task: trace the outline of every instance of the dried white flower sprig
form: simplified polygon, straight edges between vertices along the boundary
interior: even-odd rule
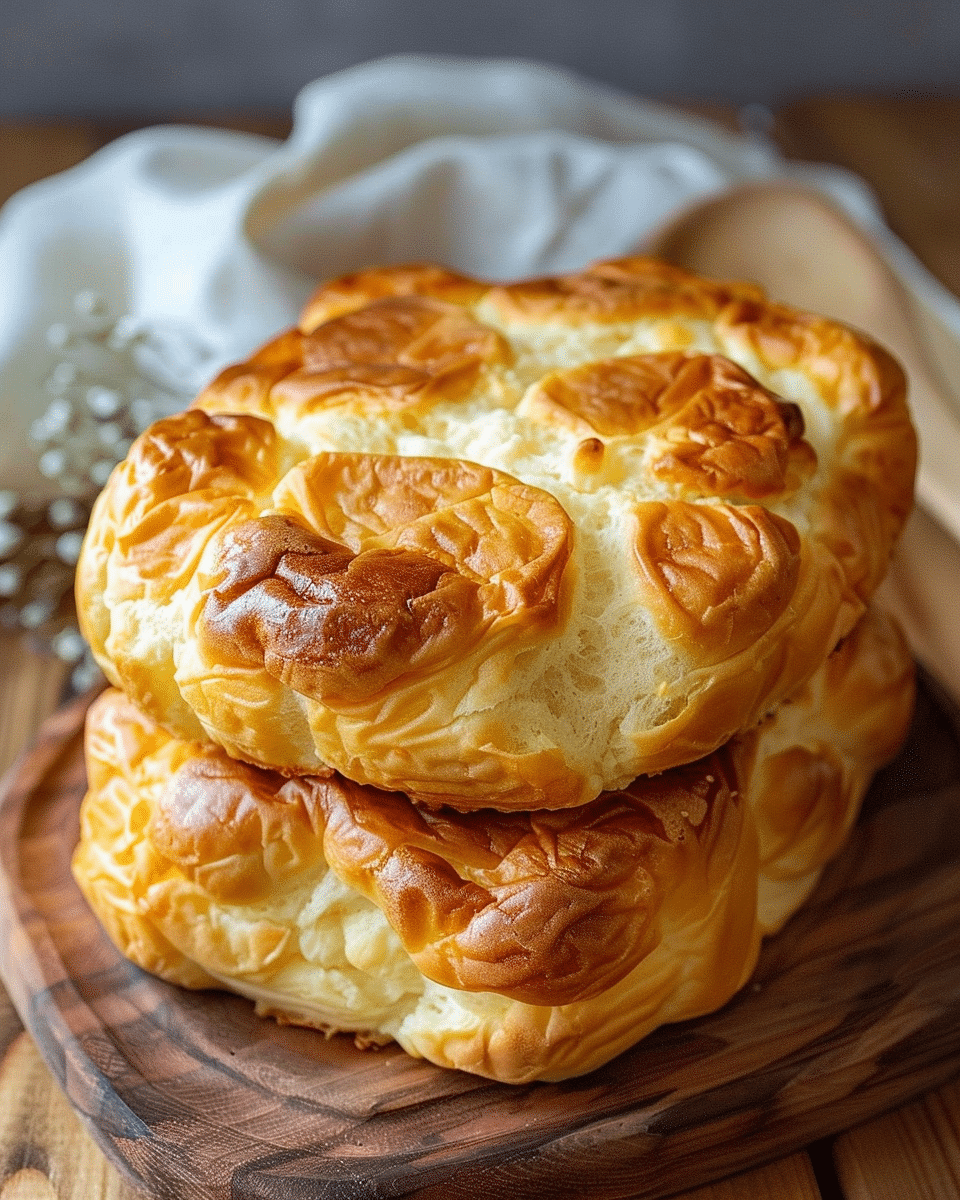
[[[111,316],[97,294],[85,291],[75,296],[73,319],[52,325],[46,332],[53,363],[43,385],[50,398],[46,411],[31,425],[30,440],[40,474],[55,484],[57,495],[42,502],[8,489],[0,490],[0,628],[28,630],[38,648],[50,651],[72,665],[71,688],[80,692],[94,685],[99,673],[76,625],[72,604],[74,569],[93,502],[115,465],[124,457],[134,438],[154,421],[184,408],[211,372],[214,355],[186,327],[170,322],[145,322],[129,316]]]

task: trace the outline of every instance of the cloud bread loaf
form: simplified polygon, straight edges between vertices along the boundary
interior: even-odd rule
[[[292,778],[233,760],[217,746],[174,739],[118,691],[105,692],[89,713],[86,747],[89,783],[73,870],[77,881],[119,949],[149,971],[189,988],[228,987],[254,1000],[260,1013],[330,1031],[355,1031],[365,1043],[395,1039],[413,1055],[508,1082],[564,1078],[594,1069],[662,1023],[689,1018],[720,1007],[747,980],[762,936],[778,929],[806,896],[850,828],[873,771],[893,755],[906,730],[912,703],[913,666],[904,641],[888,621],[870,610],[802,690],[756,727],[699,761],[603,794],[581,808],[528,812],[430,810],[335,774]]]
[[[294,775],[333,768],[355,782],[403,792],[428,805],[516,810],[580,805],[637,777],[694,761],[751,726],[804,683],[857,620],[882,576],[911,500],[916,451],[901,370],[877,344],[842,325],[770,302],[755,286],[709,282],[654,260],[625,258],[563,277],[492,287],[434,267],[384,268],[336,280],[318,289],[299,324],[214,380],[187,412],[158,422],[138,440],[97,501],[78,569],[78,604],[83,628],[108,678],[178,738],[214,741],[234,757]]]

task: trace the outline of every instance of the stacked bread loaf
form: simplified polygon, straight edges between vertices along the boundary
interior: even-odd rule
[[[603,262],[574,275],[493,287],[435,267],[379,268],[327,283],[307,303],[299,324],[219,376],[185,413],[159,421],[137,441],[97,501],[78,570],[78,606],[85,633],[113,688],[94,705],[87,726],[88,781],[74,875],[112,938],[139,965],[185,987],[230,987],[280,1019],[400,1045],[434,1062],[513,1082],[570,1077],[598,1066],[660,1024],[715,1010],[749,978],[761,940],[795,912],[850,828],[873,772],[896,751],[910,716],[913,668],[900,634],[869,606],[911,503],[916,450],[899,366],[864,334],[770,301],[753,285],[710,282],[646,258]]]

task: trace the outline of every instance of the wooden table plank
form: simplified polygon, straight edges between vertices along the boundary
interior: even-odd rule
[[[4,989],[0,986],[0,1169],[0,1200],[143,1200],[140,1192],[124,1181],[93,1140],[54,1081],[33,1040],[27,1035]],[[70,669],[54,657],[36,654],[27,638],[5,633],[0,638],[0,658],[5,666],[0,676],[0,770],[6,770],[33,738],[42,721],[57,708]]]
[[[0,1071],[0,1093],[4,1098],[0,1110],[0,1144],[6,1151],[1,1200],[15,1200],[50,1196],[62,1200],[143,1200],[141,1193],[123,1180],[84,1129],[65,1096],[54,1083],[31,1038],[22,1030],[6,1049]],[[10,1027],[4,1014],[3,1027]]]
[[[677,1200],[822,1200],[808,1154],[802,1153],[793,1155],[776,1163],[694,1190]]]
[[[4,989],[0,987],[0,1153],[0,1198],[10,1200],[139,1200],[139,1194],[124,1182],[83,1127],[50,1074],[31,1038],[27,1035]],[[6,633],[0,637],[0,658],[4,665],[0,680],[0,770],[5,771],[32,739],[43,720],[57,707],[69,669],[55,658],[34,653],[27,638]]]
[[[837,1170],[847,1200],[942,1200],[960,1195],[960,1083],[955,1083],[838,1138],[834,1151]]]

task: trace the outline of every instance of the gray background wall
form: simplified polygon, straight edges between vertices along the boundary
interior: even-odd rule
[[[385,54],[410,51],[520,56],[557,63],[639,93],[667,99],[775,103],[815,93],[872,92],[898,95],[960,91],[960,0],[469,0],[112,0],[0,0],[0,116],[44,115],[145,117],[240,109],[285,112],[299,87],[322,74]]]

